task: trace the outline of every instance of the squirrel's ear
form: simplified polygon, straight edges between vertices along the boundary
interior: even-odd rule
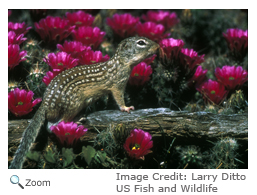
[[[119,45],[118,51],[119,49],[119,51],[128,53],[130,48],[129,45],[130,44],[126,41],[123,41],[125,42],[121,42]]]

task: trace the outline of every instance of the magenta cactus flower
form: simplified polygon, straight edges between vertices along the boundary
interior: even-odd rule
[[[166,55],[168,59],[178,59],[179,55],[179,54],[181,50],[184,45],[184,44],[183,40],[178,39],[168,38],[169,39],[164,39],[159,42],[159,44],[163,52],[163,54],[165,54]]]
[[[130,85],[138,86],[142,86],[147,82],[150,80],[150,76],[152,73],[152,69],[150,65],[148,66],[145,62],[141,62],[133,68],[130,76],[128,81]]]
[[[107,18],[106,21],[107,25],[109,25],[112,29],[115,34],[122,38],[126,38],[132,36],[133,36],[136,34],[135,29],[136,24],[139,22],[139,17],[135,17],[128,13],[124,13],[126,14],[115,14],[111,17],[113,18]]]
[[[152,69],[150,65],[154,60],[157,55],[155,53],[154,55],[148,58],[147,58],[133,68],[130,76],[128,81],[130,85],[135,86],[142,86],[147,82],[150,80],[150,76],[152,73]]]
[[[145,14],[147,15],[143,14],[142,17],[142,19],[145,21],[151,21],[157,23],[163,24],[164,26],[164,22],[169,15],[171,13],[168,11],[164,11],[160,10],[156,11],[150,10]]]
[[[177,14],[174,12],[173,12],[168,16],[167,21],[165,25],[167,29],[171,28],[172,27],[178,23],[179,23],[179,19],[177,18]]]
[[[147,15],[142,15],[142,19],[145,21],[149,21],[154,22],[160,24],[161,24],[167,29],[171,28],[172,27],[179,22],[179,18],[178,20],[177,15],[175,12],[170,13],[169,11],[164,11],[160,10],[156,11],[150,10],[145,14]]]
[[[26,22],[18,23],[8,22],[8,32],[10,31],[14,31],[16,35],[20,35],[21,34],[25,35],[32,27],[26,27],[28,26],[24,23]]]
[[[79,65],[89,65],[97,63],[102,62],[108,61],[110,58],[107,54],[104,56],[103,56],[101,51],[97,51],[87,50],[89,51],[82,52],[80,56],[79,57]]]
[[[196,69],[196,70],[192,78],[190,78],[188,82],[188,86],[191,87],[196,86],[194,87],[199,88],[201,85],[202,84],[207,80],[207,76],[206,75],[208,71],[207,69],[205,70],[203,70],[202,66],[198,66]]]
[[[69,20],[58,17],[47,16],[45,19],[41,19],[38,23],[34,23],[36,32],[40,35],[41,39],[45,40],[47,42],[59,43],[70,35],[75,28],[75,26],[70,26],[69,24]]]
[[[56,54],[54,53],[49,53],[47,58],[44,58],[43,61],[47,63],[52,69],[54,71],[62,71],[68,69],[69,69],[78,65],[78,59],[75,59],[71,57],[71,54],[67,54],[66,52],[57,52]]]
[[[78,58],[83,52],[91,50],[91,47],[90,46],[86,46],[82,43],[78,41],[65,41],[63,45],[57,44],[57,48],[61,51],[65,52],[69,54],[74,58]]]
[[[100,30],[98,27],[93,27],[87,26],[89,27],[82,26],[75,30],[74,30],[72,35],[74,39],[75,40],[81,42],[85,45],[87,46],[91,46],[94,50],[98,48],[99,45],[103,42],[105,34],[106,34],[105,32],[101,31]]]
[[[204,62],[204,54],[200,56],[198,56],[198,53],[192,49],[184,48],[182,48],[180,54],[180,62],[182,66],[186,69],[190,68],[190,71],[193,71],[195,67],[203,62]]]
[[[141,23],[139,22],[136,26],[136,32],[139,36],[146,37],[154,41],[160,41],[160,40],[168,37],[169,35],[170,37],[170,33],[165,33],[165,27],[161,24],[157,24],[153,22],[149,22]]]
[[[77,123],[71,122],[66,122],[62,121],[55,126],[51,126],[50,129],[56,136],[60,144],[65,147],[71,147],[75,145],[80,138],[81,137],[86,133],[88,129],[84,128],[84,126],[76,124]]]
[[[8,45],[8,68],[9,66],[11,70],[12,69],[16,66],[20,64],[19,63],[26,60],[25,56],[27,55],[27,51],[23,50],[25,51],[20,51],[20,48],[18,44],[12,44]]]
[[[147,58],[144,60],[142,61],[149,65],[150,64],[153,62],[157,55],[155,53],[154,55],[148,58]]]
[[[20,117],[29,113],[32,111],[34,106],[42,101],[41,98],[38,98],[33,101],[32,100],[32,99],[34,95],[33,91],[27,91],[23,89],[21,91],[19,88],[15,88],[15,89],[9,92],[8,95],[8,110],[14,114],[15,116]]]
[[[23,38],[24,36],[24,34],[16,35],[17,34],[13,31],[9,31],[8,34],[8,45],[13,44],[17,44],[19,45],[27,39],[28,38]]]
[[[69,21],[69,25],[73,26],[74,24],[76,27],[87,26],[91,26],[93,24],[94,18],[93,16],[89,14],[84,12],[85,11],[76,11],[78,12],[71,13],[67,12],[66,15],[66,16]]]
[[[248,79],[248,72],[245,70],[240,66],[230,66],[226,65],[221,68],[217,67],[215,70],[215,75],[217,79],[217,81],[223,84],[229,91],[233,91],[240,88]]]
[[[131,130],[130,135],[126,140],[124,146],[124,148],[129,156],[134,159],[140,159],[144,160],[144,156],[151,152],[151,150],[150,150],[153,146],[152,136],[150,135],[151,134],[140,129],[133,129],[135,130]]]
[[[209,79],[209,80],[205,82],[200,86],[196,88],[202,95],[205,102],[208,102],[213,103],[219,105],[226,97],[228,93],[228,92],[222,84],[216,81]]]
[[[47,73],[46,71],[46,76],[44,76],[42,80],[46,85],[47,86],[48,86],[53,78],[61,72],[62,71],[55,71],[51,72],[53,71],[48,71]]]
[[[229,48],[232,53],[237,56],[241,56],[244,57],[247,51],[248,47],[248,30],[242,31],[244,30],[238,29],[227,29],[227,32],[225,33],[223,33],[224,38],[225,38]]]

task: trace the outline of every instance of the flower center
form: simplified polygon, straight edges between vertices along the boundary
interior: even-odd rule
[[[91,59],[91,63],[96,63],[96,61],[92,60]]]
[[[137,73],[135,73],[134,76],[139,76],[139,74]]]
[[[215,91],[213,90],[212,89],[211,94],[215,94]]]
[[[232,77],[229,77],[229,80],[234,80],[236,78]]]
[[[59,62],[61,63],[56,64],[59,66],[63,66],[63,63]]]
[[[69,136],[71,134],[67,132],[66,134],[65,132],[65,136]]]
[[[23,102],[19,101],[21,102],[18,102],[18,105],[23,105]]]
[[[131,149],[134,150],[139,150],[140,149],[140,145],[139,144],[135,144],[135,146]]]
[[[74,24],[79,25],[83,23],[79,21],[78,21]]]

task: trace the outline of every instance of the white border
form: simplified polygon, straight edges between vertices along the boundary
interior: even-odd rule
[[[109,1],[111,0],[90,2],[86,1],[50,1],[46,0],[42,1],[17,1],[11,0],[2,5],[1,13],[2,27],[2,40],[1,49],[2,53],[1,64],[4,74],[1,78],[1,90],[4,92],[1,98],[2,110],[1,124],[2,126],[1,131],[2,136],[1,147],[1,182],[2,191],[7,190],[6,193],[14,194],[16,192],[20,194],[38,193],[42,194],[46,192],[51,193],[69,194],[74,193],[80,193],[84,194],[89,193],[116,193],[116,185],[133,185],[139,183],[134,181],[116,181],[116,173],[119,172],[123,174],[144,174],[150,177],[153,173],[157,172],[161,174],[170,174],[174,172],[186,174],[188,178],[187,183],[184,181],[145,181],[138,184],[146,185],[149,183],[157,189],[158,186],[169,186],[175,183],[178,185],[182,184],[190,184],[189,180],[191,173],[200,174],[216,174],[220,175],[224,172],[231,173],[237,173],[247,175],[247,181],[226,181],[218,180],[214,185],[218,186],[219,190],[218,194],[232,194],[233,192],[239,194],[244,194],[248,192],[256,192],[255,185],[252,181],[256,182],[255,174],[257,165],[256,150],[256,138],[257,138],[255,125],[256,101],[256,70],[257,62],[252,60],[252,56],[256,56],[255,52],[255,47],[257,46],[255,37],[256,27],[255,5],[249,1],[222,1],[218,0],[214,1],[160,1],[138,1],[133,0],[127,1]],[[249,47],[248,51],[249,71],[249,136],[249,170],[156,170],[9,170],[7,161],[8,147],[8,127],[7,123],[8,119],[7,114],[7,92],[6,88],[8,80],[6,74],[8,70],[7,65],[7,49],[7,39],[5,38],[7,34],[6,26],[7,26],[7,8],[18,9],[39,8],[64,9],[68,7],[69,9],[82,8],[94,8],[101,9],[114,8],[137,9],[161,9],[165,8],[178,9],[186,8],[209,9],[219,8],[232,9],[245,9],[249,8],[249,26],[248,30],[249,34]],[[23,191],[17,186],[10,183],[10,176],[14,174],[19,175],[21,185],[26,185],[26,179],[41,180],[51,180],[51,187],[26,187]],[[178,192],[176,194],[183,194]],[[203,183],[208,184],[208,182]]]

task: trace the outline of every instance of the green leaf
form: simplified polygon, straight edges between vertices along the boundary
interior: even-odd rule
[[[63,167],[65,167],[71,164],[72,163],[75,156],[73,152],[73,149],[71,148],[62,148],[63,163]]]
[[[88,165],[89,165],[92,159],[95,155],[96,153],[95,149],[91,146],[90,145],[86,147],[84,146],[82,147],[82,151],[81,156],[84,157],[84,158]]]
[[[26,157],[30,159],[30,160],[34,160],[34,161],[38,162],[40,157],[40,153],[36,151],[31,152],[33,151],[29,151],[26,155]]]
[[[104,163],[106,159],[106,153],[104,152],[98,151],[97,154],[102,164],[103,163]]]
[[[44,157],[47,162],[55,164],[53,163],[56,163],[56,160],[54,152],[52,150],[48,150],[46,154],[44,154]]]

